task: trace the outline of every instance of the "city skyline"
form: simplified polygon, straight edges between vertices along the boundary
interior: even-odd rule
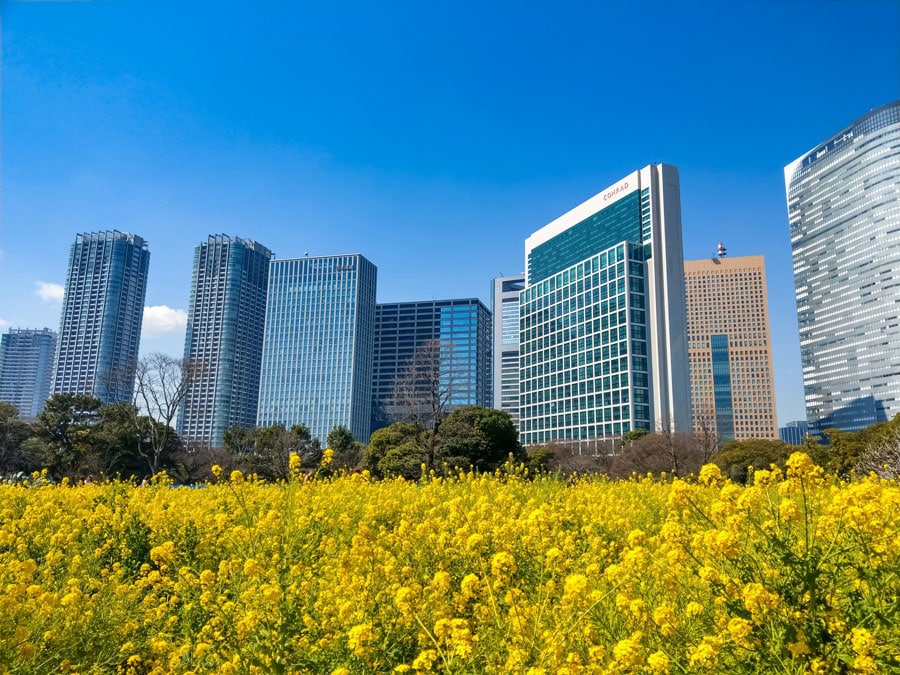
[[[524,271],[522,239],[537,228],[635,167],[661,160],[681,169],[685,258],[712,257],[721,238],[733,255],[765,255],[768,264],[779,420],[797,419],[805,415],[782,168],[792,158],[866,112],[896,98],[900,77],[897,3],[733,3],[711,18],[700,7],[645,3],[639,30],[630,8],[577,5],[548,12],[527,8],[413,7],[297,8],[275,4],[263,8],[191,2],[170,13],[151,3],[3,3],[3,189],[0,282],[0,328],[57,328],[68,241],[77,232],[110,228],[141,233],[153,249],[141,350],[181,354],[194,244],[210,234],[227,233],[264,242],[280,255],[362,253],[380,268],[379,302],[476,296],[489,303],[491,278]],[[839,53],[818,39],[849,11],[859,25]],[[804,86],[798,87],[788,62],[803,65]],[[672,105],[646,105],[648,93]],[[655,50],[633,50],[633,44],[652,44]]]

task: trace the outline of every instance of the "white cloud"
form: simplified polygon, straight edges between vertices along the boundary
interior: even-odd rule
[[[37,295],[43,300],[49,302],[57,303],[61,302],[64,296],[64,287],[58,284],[39,281],[35,283]]]
[[[142,337],[153,338],[161,337],[171,333],[185,330],[187,318],[187,312],[181,309],[175,309],[162,305],[160,306],[148,306],[144,308],[142,331]]]

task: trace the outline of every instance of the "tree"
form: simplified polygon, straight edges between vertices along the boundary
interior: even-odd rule
[[[795,448],[779,440],[761,439],[747,439],[738,441],[728,441],[720,452],[713,456],[712,461],[722,469],[723,473],[736,482],[746,483],[749,477],[749,466],[758,469],[768,469],[772,464],[784,468],[786,461]]]
[[[634,473],[660,473],[665,472],[678,476],[698,472],[702,464],[702,458],[694,443],[694,439],[690,435],[673,433],[665,430],[657,433],[645,433],[627,444],[620,453],[611,459],[609,471],[610,475],[616,477],[626,477]]]
[[[287,479],[290,475],[290,453],[296,453],[301,459],[301,467],[314,468],[321,462],[322,452],[318,440],[312,438],[309,428],[302,424],[292,426],[290,430],[281,425],[273,425],[252,429],[245,429],[233,426],[226,430],[223,436],[224,447],[234,459],[249,471],[269,480]]]
[[[435,461],[445,461],[452,466],[467,468],[471,466],[480,471],[491,471],[500,466],[512,455],[515,460],[523,461],[526,457],[519,442],[516,427],[508,413],[504,411],[476,406],[463,406],[449,414],[437,431],[434,454]]]
[[[40,453],[40,461],[56,479],[65,475],[77,476],[82,467],[84,456],[89,449],[88,441],[92,427],[99,422],[102,403],[99,399],[90,396],[65,393],[52,395],[34,424],[35,436],[35,450]]]
[[[394,421],[412,422],[420,429],[433,431],[428,438],[428,462],[432,467],[435,462],[435,444],[437,430],[448,413],[458,388],[459,375],[458,370],[463,367],[454,357],[452,342],[434,339],[423,342],[417,349],[412,359],[408,362],[395,381],[392,395],[387,406],[388,417]]]
[[[431,431],[423,431],[416,424],[402,421],[374,431],[363,456],[363,466],[375,476],[401,476],[411,479],[421,476],[421,465],[428,462],[428,442],[426,436],[430,435]]]
[[[4,402],[0,402],[0,474],[8,473],[27,472],[36,468],[34,460],[25,442],[34,435],[31,426],[19,418],[18,410],[14,405]]]
[[[861,474],[868,474],[873,472],[884,479],[897,480],[900,476],[900,414],[898,414],[870,442],[861,454],[856,467],[857,472]]]
[[[162,467],[163,454],[172,448],[173,437],[178,437],[173,427],[180,405],[198,373],[198,364],[192,360],[173,357],[159,352],[155,352],[139,359],[135,372],[135,414],[132,419],[137,433],[142,439],[146,436],[146,443],[139,443],[137,450],[146,463],[151,474],[157,473]],[[136,409],[142,410],[156,424],[147,424],[141,421]]]
[[[334,457],[333,462],[336,467],[350,467],[355,466],[359,463],[360,455],[359,444],[346,426],[340,425],[334,427],[328,435],[327,440],[327,446],[334,451]]]

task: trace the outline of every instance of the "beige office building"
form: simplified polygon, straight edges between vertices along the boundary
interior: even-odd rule
[[[715,431],[720,442],[753,438],[778,439],[765,268],[763,256],[726,258],[720,244],[720,257],[685,262],[687,323],[693,427],[696,432]]]

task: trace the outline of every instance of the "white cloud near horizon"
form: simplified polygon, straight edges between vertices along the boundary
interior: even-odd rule
[[[187,320],[187,311],[162,305],[160,306],[146,306],[144,309],[142,329],[142,338],[156,338],[180,331],[184,331]]]
[[[35,282],[36,289],[36,293],[43,301],[56,303],[61,302],[64,296],[64,287],[59,284],[40,281]]]

